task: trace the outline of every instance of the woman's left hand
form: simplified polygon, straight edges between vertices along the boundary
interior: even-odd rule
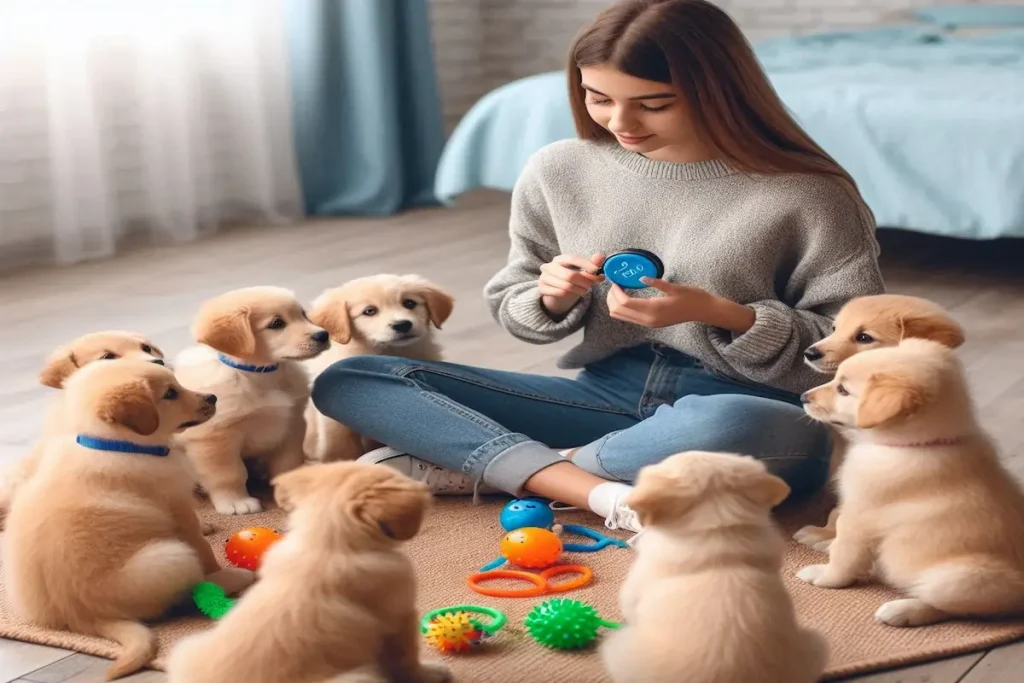
[[[631,297],[620,287],[613,282],[607,296],[607,304],[612,318],[651,328],[658,328],[690,322],[699,322],[726,329],[741,335],[753,326],[755,316],[753,309],[714,295],[700,288],[674,284],[660,279],[644,278],[643,283],[662,292],[663,296],[648,298]]]

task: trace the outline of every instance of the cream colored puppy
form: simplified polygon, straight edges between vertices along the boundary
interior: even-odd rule
[[[177,375],[188,388],[218,395],[217,416],[181,436],[201,484],[219,513],[228,515],[258,513],[263,505],[247,490],[246,458],[265,468],[271,478],[303,465],[304,411],[310,394],[308,374],[300,361],[315,357],[329,347],[328,333],[310,322],[292,292],[278,287],[252,287],[229,292],[203,303],[193,325],[193,334],[199,345],[184,350],[176,359]]]
[[[925,340],[907,339],[894,348],[877,349],[853,356],[841,364],[833,381],[804,394],[806,412],[815,419],[849,429],[853,440],[839,473],[840,515],[828,564],[807,566],[797,574],[804,581],[825,588],[844,588],[872,575],[909,596],[880,605],[875,618],[892,626],[916,626],[956,617],[982,617],[1024,613],[1024,493],[998,459],[994,446],[977,421],[960,362],[948,346]]]
[[[905,338],[926,339],[941,343],[951,348],[957,348],[965,342],[964,330],[939,304],[924,298],[894,294],[884,294],[853,298],[835,316],[833,333],[805,350],[805,360],[811,367],[825,374],[833,374],[841,362],[854,355],[868,350],[896,346]],[[798,530],[793,537],[798,542],[823,552],[827,551],[835,535],[836,522],[839,512],[839,507],[832,510],[824,527],[806,526]],[[833,480],[845,452],[847,439],[841,428],[834,428],[833,439],[836,445],[831,461]]]
[[[439,329],[453,312],[454,298],[440,287],[417,275],[400,275],[383,274],[355,279],[339,287],[326,290],[313,303],[310,319],[328,331],[332,341],[330,350],[306,363],[313,378],[340,359],[361,355],[389,355],[422,360],[442,360],[442,352],[433,335],[433,328]],[[356,459],[375,446],[345,426],[322,414],[309,402],[306,415],[305,455],[308,459],[325,462]]]
[[[84,335],[54,350],[47,359],[39,377],[41,385],[62,390],[64,381],[77,370],[97,360],[132,359],[148,361],[159,364],[164,364],[164,354],[152,341],[140,334],[127,331],[103,331]],[[0,522],[10,507],[11,501],[18,487],[37,469],[42,450],[40,445],[35,445],[27,456],[6,468],[0,482]],[[59,434],[63,426],[63,391],[53,397],[45,414],[42,435],[43,439]]]
[[[275,479],[275,497],[282,508],[290,511],[287,536],[268,551],[259,572],[259,581],[213,629],[182,641],[169,655],[168,672],[170,683],[223,683],[230,680],[251,683],[322,683],[327,680],[390,683],[440,683],[451,679],[447,668],[442,663],[421,661],[419,624],[415,605],[416,577],[412,563],[399,546],[416,535],[432,500],[428,487],[384,466],[350,462],[307,466]]]
[[[171,437],[176,433],[207,421],[215,412],[216,397],[188,391],[178,383],[170,369],[134,359],[115,362],[88,364],[65,381],[65,420],[69,433],[46,440],[38,471],[26,481],[13,502],[3,541],[4,565],[12,605],[20,617],[44,627],[100,636],[119,642],[124,648],[108,671],[108,680],[129,674],[151,661],[157,647],[152,633],[141,621],[159,617],[201,580],[213,581],[233,593],[252,583],[251,571],[221,568],[197,521],[190,479]]]
[[[779,575],[786,543],[770,518],[770,510],[788,496],[790,490],[784,481],[768,473],[764,464],[750,457],[719,453],[684,452],[642,469],[627,502],[638,514],[645,530],[636,538],[637,557],[620,591],[620,605],[628,625],[606,637],[599,651],[613,683],[811,683],[820,679],[829,653],[823,636],[798,624],[790,597]]]

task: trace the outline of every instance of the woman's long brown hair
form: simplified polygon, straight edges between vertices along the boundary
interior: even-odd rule
[[[834,175],[845,181],[859,198],[853,178],[810,137],[792,117],[770,83],[748,41],[728,14],[706,0],[620,0],[603,12],[578,35],[570,51],[568,69],[571,108],[580,139],[615,140],[612,135],[588,116],[579,68],[590,66],[606,66],[638,78],[673,85],[681,92],[703,133],[722,159],[739,171],[758,174],[811,173]]]

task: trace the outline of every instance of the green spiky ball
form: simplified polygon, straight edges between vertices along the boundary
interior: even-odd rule
[[[235,605],[236,600],[228,597],[220,586],[211,582],[200,582],[193,588],[193,600],[200,611],[209,618],[216,620],[221,618]]]
[[[539,604],[532,609],[525,619],[525,625],[529,634],[543,646],[558,649],[577,649],[586,647],[597,638],[598,628],[604,624],[593,607],[578,600],[559,598],[553,598]]]

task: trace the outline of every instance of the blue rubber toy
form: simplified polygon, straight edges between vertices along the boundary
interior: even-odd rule
[[[644,277],[659,279],[664,275],[664,267],[662,262],[656,255],[649,251],[640,249],[632,249],[613,253],[607,257],[598,273],[604,274],[607,279],[625,289],[642,289],[648,286],[640,280]]]
[[[511,500],[500,513],[499,521],[506,532],[510,532],[525,527],[534,527],[546,529],[550,529],[554,523],[554,513],[544,501],[533,498]]]

